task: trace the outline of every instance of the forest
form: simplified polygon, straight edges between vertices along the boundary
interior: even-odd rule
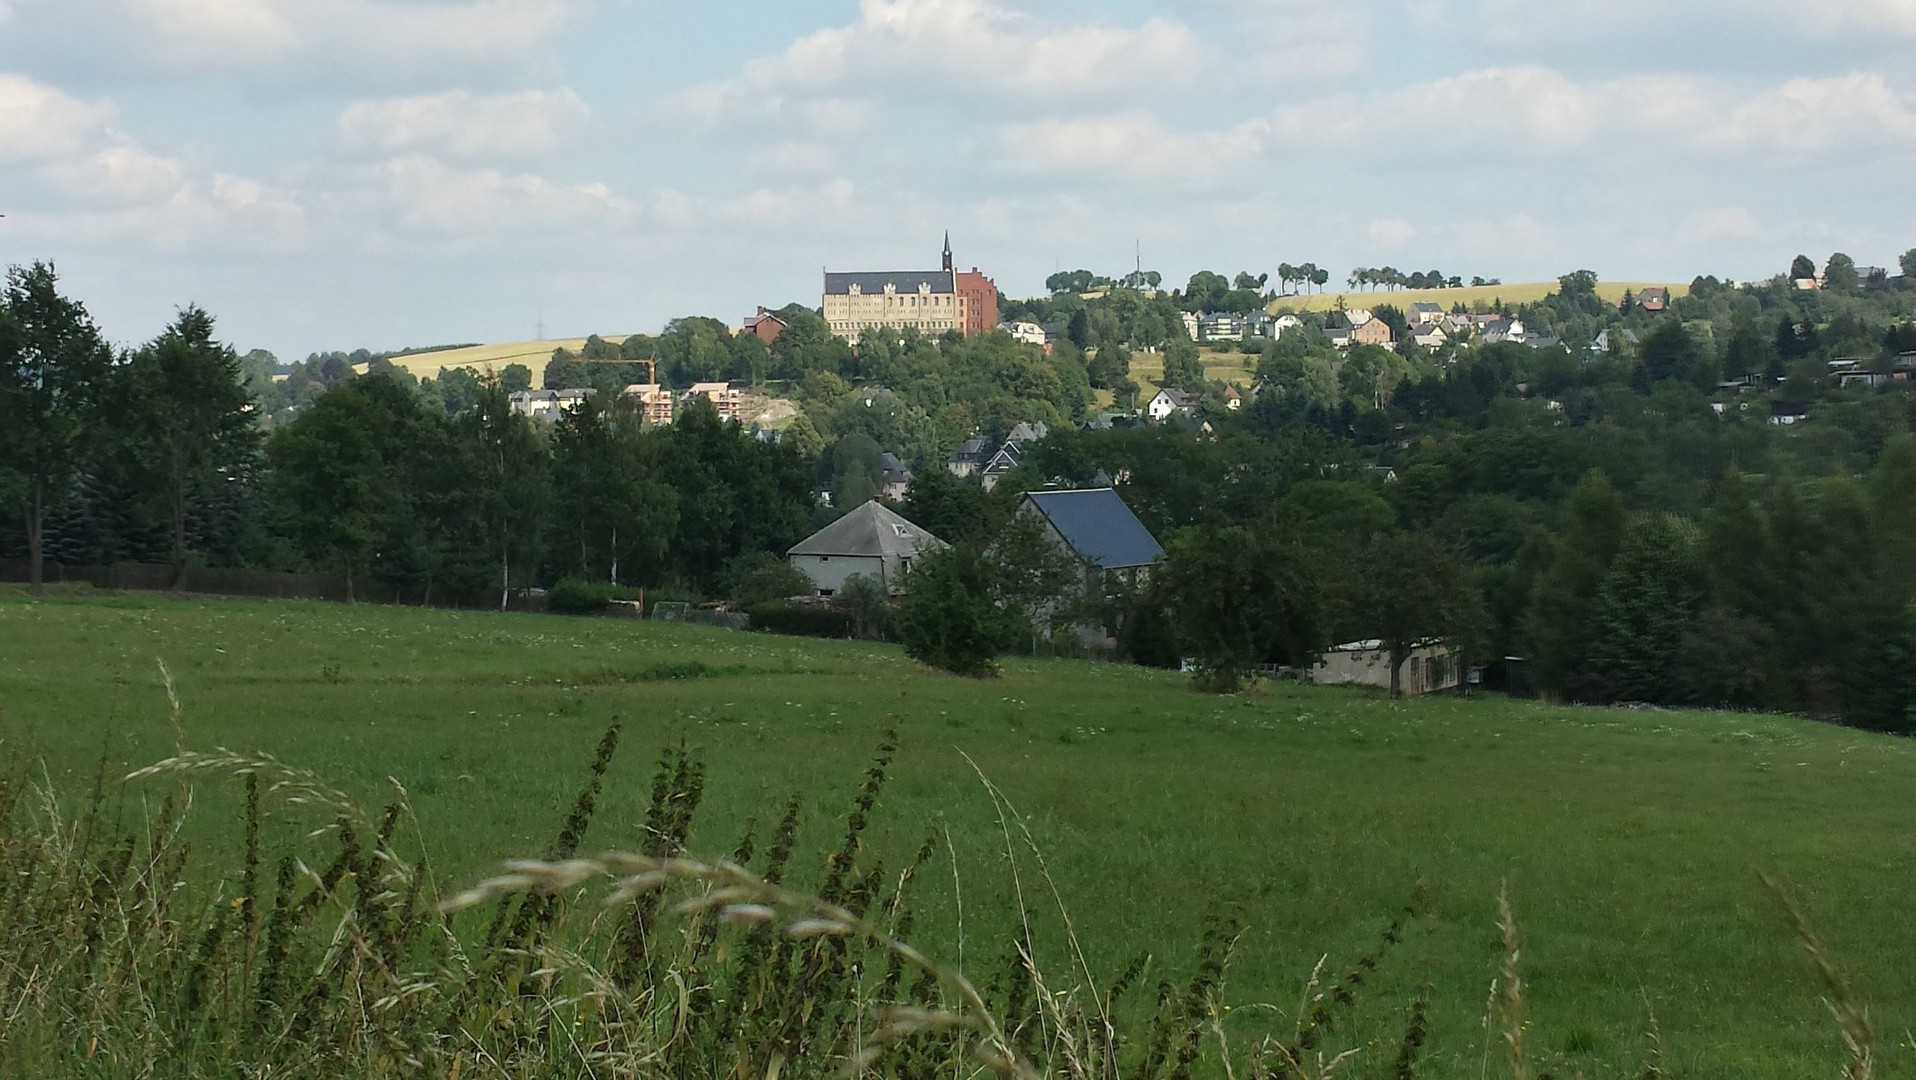
[[[1257,672],[1304,666],[1335,641],[1449,639],[1496,685],[1520,685],[1563,700],[1723,706],[1808,713],[1882,730],[1909,731],[1916,694],[1916,276],[1865,275],[1837,254],[1805,289],[1796,270],[1743,285],[1700,276],[1662,311],[1599,299],[1587,270],[1565,275],[1552,296],[1500,311],[1555,343],[1332,348],[1324,334],[1344,313],[1306,313],[1277,339],[1190,342],[1179,315],[1263,283],[1204,271],[1179,291],[1142,281],[1006,304],[1007,314],[1062,328],[1046,348],[1010,339],[870,335],[849,347],[800,304],[779,311],[789,328],[768,346],[713,319],[689,318],[492,379],[455,369],[418,381],[380,355],[319,354],[289,367],[220,342],[211,314],[189,306],[153,340],[116,349],[45,264],[11,270],[0,310],[0,499],[14,524],[0,534],[0,558],[92,566],[122,561],[327,571],[385,599],[480,606],[569,579],[637,586],[694,599],[761,600],[779,590],[778,556],[806,533],[876,493],[879,454],[893,452],[915,471],[900,511],[956,547],[921,568],[927,599],[898,624],[970,620],[983,651],[1070,648],[1040,613],[1102,621],[1134,663],[1196,665],[1204,685],[1229,690]],[[1082,588],[1005,536],[1022,491],[1112,482],[1169,553],[1144,587]],[[743,429],[695,406],[669,426],[646,426],[616,392],[650,373],[669,385],[728,379],[794,402],[799,415],[779,431]],[[992,492],[945,471],[945,456],[974,435],[994,441],[1024,420],[1049,428]],[[514,415],[505,395],[532,383],[599,388],[589,405],[550,425]],[[1151,426],[1130,411],[1156,388],[1131,376],[1140,354],[1198,400],[1194,414]],[[1205,367],[1226,356],[1257,375],[1235,409]],[[1380,302],[1374,316],[1400,322],[1406,314]]]

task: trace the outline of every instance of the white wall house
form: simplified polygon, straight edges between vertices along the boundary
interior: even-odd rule
[[[1190,412],[1193,405],[1191,398],[1183,391],[1175,388],[1167,387],[1162,389],[1147,403],[1146,413],[1153,422],[1160,422],[1177,412]]]

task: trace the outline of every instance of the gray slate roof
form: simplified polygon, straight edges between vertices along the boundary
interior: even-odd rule
[[[1080,557],[1103,570],[1151,565],[1164,557],[1164,550],[1112,488],[1032,492],[1025,497]]]
[[[830,295],[847,295],[855,283],[862,294],[882,294],[887,284],[893,285],[899,294],[916,294],[921,284],[929,284],[932,293],[955,293],[955,280],[953,272],[941,271],[827,272],[824,276],[824,293]]]
[[[947,544],[874,500],[857,507],[790,549],[787,555],[864,556],[876,557],[890,555],[911,556],[922,550],[946,548]]]

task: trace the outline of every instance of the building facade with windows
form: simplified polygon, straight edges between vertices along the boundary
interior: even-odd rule
[[[975,268],[968,272],[955,272],[947,235],[940,271],[825,272],[821,310],[833,335],[855,344],[861,331],[872,326],[901,331],[910,328],[931,337],[955,330],[968,336],[990,332],[998,324],[998,293],[994,283]]]

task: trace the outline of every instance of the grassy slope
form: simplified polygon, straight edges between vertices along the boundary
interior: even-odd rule
[[[586,338],[581,337],[472,346],[464,348],[414,354],[393,358],[392,363],[416,376],[433,378],[440,368],[470,367],[497,372],[514,363],[523,364],[532,370],[536,386],[540,375],[555,349],[563,347],[576,352],[583,348]],[[623,340],[623,336],[605,336],[608,341]]]
[[[1298,983],[1322,954],[1340,972],[1422,882],[1431,907],[1363,991],[1358,1028],[1391,1039],[1417,986],[1433,985],[1430,1075],[1474,1075],[1482,1048],[1481,1003],[1496,969],[1495,893],[1507,881],[1524,933],[1533,1041],[1565,1074],[1622,1075],[1640,1060],[1646,991],[1663,1028],[1668,1076],[1794,1077],[1832,1072],[1838,1046],[1814,982],[1755,871],[1783,874],[1888,1033],[1916,1023],[1916,969],[1904,961],[1914,937],[1903,890],[1916,841],[1907,795],[1916,779],[1916,744],[1788,719],[1699,713],[1559,708],[1494,699],[1391,702],[1368,693],[1287,686],[1238,700],[1197,696],[1176,675],[1082,662],[1017,661],[994,683],[926,674],[892,648],[626,622],[156,596],[32,599],[0,587],[0,738],[44,752],[56,788],[83,790],[109,730],[114,768],[162,757],[175,745],[155,661],[174,673],[189,746],[268,750],[375,802],[390,775],[408,786],[443,876],[464,881],[499,858],[541,851],[574,791],[594,738],[615,717],[627,732],[587,848],[632,845],[655,748],[682,738],[704,748],[712,773],[695,849],[726,852],[749,816],[765,822],[794,790],[808,798],[807,844],[822,852],[882,729],[895,724],[903,746],[873,834],[876,851],[895,867],[936,819],[948,827],[962,867],[968,970],[988,973],[1014,923],[998,823],[960,751],[969,753],[1029,817],[1101,979],[1141,949],[1187,965],[1203,914],[1224,907],[1246,921],[1230,999],[1295,1005]],[[925,878],[920,941],[954,955],[949,876],[943,867]],[[203,844],[235,846],[232,793],[213,785],[196,808]],[[722,678],[635,682],[649,665],[688,659],[744,669]],[[283,841],[313,824],[289,812],[275,827]],[[1035,919],[1056,921],[1038,896]]]
[[[1499,301],[1512,305],[1537,301],[1557,291],[1559,285],[1554,281],[1436,290],[1367,290],[1348,292],[1333,292],[1281,297],[1270,305],[1270,311],[1327,311],[1336,308],[1341,297],[1346,308],[1367,308],[1377,304],[1391,304],[1405,311],[1413,302],[1439,302],[1447,312],[1457,302],[1467,307],[1479,303],[1490,304]],[[1613,303],[1619,301],[1626,289],[1634,294],[1653,283],[1600,282],[1596,291],[1600,298]],[[1688,284],[1671,284],[1666,286],[1673,297],[1687,295]]]
[[[1247,388],[1256,383],[1257,356],[1234,351],[1222,352],[1206,347],[1200,347],[1199,356],[1207,379],[1220,380]],[[1144,398],[1154,393],[1163,376],[1163,353],[1130,353],[1129,377],[1145,388]],[[1101,401],[1109,401],[1109,392],[1102,392]]]

